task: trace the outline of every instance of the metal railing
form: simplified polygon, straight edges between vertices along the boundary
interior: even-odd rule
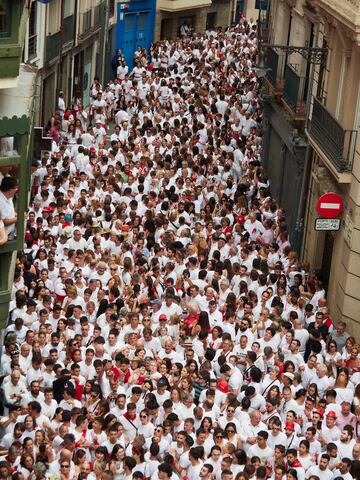
[[[46,62],[49,62],[59,56],[60,54],[61,32],[59,31],[52,35],[48,35],[46,38],[46,45],[45,54]]]
[[[82,35],[86,35],[91,29],[92,25],[92,11],[91,9],[83,13],[82,22],[82,32],[81,30]]]
[[[268,71],[267,76],[272,85],[276,86],[275,85],[278,78],[278,77],[279,56],[276,51],[270,47],[267,51],[267,65]]]
[[[326,155],[329,160],[334,166],[339,173],[347,172],[351,172],[356,146],[357,134],[357,130],[345,130],[337,120],[316,97],[314,98],[313,105],[312,115],[310,124],[309,133],[312,139]]]
[[[288,63],[285,67],[284,82],[284,97],[287,103],[293,111],[296,111],[297,106],[299,98],[299,93],[301,78],[291,66]]]
[[[62,30],[63,34],[62,37],[63,45],[74,41],[74,15],[71,15],[63,19],[62,24]]]
[[[37,35],[33,35],[28,37],[28,55],[29,59],[34,59],[32,58],[36,57],[37,51]]]
[[[95,6],[93,10],[93,20],[94,28],[100,27],[101,23],[101,16],[102,10],[101,10],[103,6],[102,4],[99,4]]]

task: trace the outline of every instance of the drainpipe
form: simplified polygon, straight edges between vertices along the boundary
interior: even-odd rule
[[[105,0],[104,5],[105,10],[104,21],[102,22],[100,38],[101,39],[100,48],[101,69],[100,76],[102,82],[104,85],[105,79],[105,65],[107,64],[106,57],[108,44],[106,36],[108,31],[109,15],[109,0]]]
[[[308,137],[309,139],[308,130],[308,121],[311,108],[311,103],[313,92],[314,75],[316,66],[312,64],[311,74],[308,91],[308,96],[306,108],[305,133],[307,138],[307,144],[303,176],[301,185],[300,196],[300,200],[295,224],[296,236],[299,247],[300,258],[302,257],[303,249],[302,241],[304,230],[304,219],[306,212],[307,194],[310,181],[311,159],[311,152],[312,150],[309,144]],[[316,40],[315,45],[318,45],[319,39],[319,24],[317,25]]]

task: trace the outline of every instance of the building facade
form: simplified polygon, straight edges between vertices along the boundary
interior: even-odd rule
[[[310,15],[306,8],[303,0],[274,0],[268,4],[264,28],[265,35],[261,40],[265,43],[273,46],[266,49],[268,72],[265,82],[265,93],[264,97],[265,117],[268,126],[264,140],[264,160],[273,188],[273,194],[279,202],[285,209],[291,242],[295,249],[299,250],[301,244],[303,208],[302,199],[306,181],[306,159],[308,142],[305,130],[306,120],[306,114],[311,96],[310,84],[316,67],[313,63],[316,59],[307,57],[306,52],[300,52],[290,49],[296,46],[308,46],[317,47],[319,43],[318,25],[315,18]]]
[[[360,141],[358,133],[360,116],[360,0],[272,0],[268,24],[270,34],[266,51],[268,71],[265,81],[264,102],[268,127],[264,142],[264,158],[273,186],[273,193],[286,210],[293,247],[300,251],[302,260],[318,271],[328,290],[328,302],[334,321],[344,320],[348,322],[350,332],[355,334],[359,322],[360,302]],[[340,193],[345,206],[339,231],[315,232],[315,221],[319,216],[315,207],[319,197],[326,192]],[[301,53],[292,48],[297,46],[306,48]],[[310,52],[306,47],[320,50]]]
[[[194,31],[199,32],[219,26],[225,28],[235,20],[237,3],[233,0],[157,0],[156,5],[155,40],[167,38],[172,39],[180,36],[181,32],[181,27],[185,25],[192,28]]]
[[[17,251],[23,247],[24,227],[24,216],[28,203],[28,196],[30,187],[32,150],[31,134],[33,126],[33,114],[36,101],[37,69],[22,63],[23,49],[29,12],[28,4],[25,0],[2,1],[0,12],[0,34],[1,38],[0,47],[0,174],[1,180],[6,174],[18,179],[18,191],[13,200],[17,217],[14,231],[8,236],[8,240],[0,248],[0,329],[5,328],[7,321],[9,304],[14,275],[16,255]]]
[[[322,74],[318,85],[314,85],[312,102],[308,117],[309,156],[310,172],[306,215],[305,219],[302,255],[304,259],[323,271],[324,279],[328,286],[328,300],[334,320],[345,320],[349,325],[349,331],[357,337],[360,319],[360,139],[359,131],[360,117],[360,0],[308,0],[307,5],[319,19],[319,28],[329,51],[326,68]],[[337,232],[315,232],[316,203],[320,195],[329,191],[336,192],[343,197],[344,209],[341,219],[341,229]]]
[[[40,102],[37,107],[36,120],[38,125],[45,125],[55,110],[59,91],[64,90],[66,102],[70,104],[73,97],[78,94],[82,99],[85,107],[89,105],[89,88],[94,77],[98,76],[102,81],[106,75],[106,66],[108,59],[107,43],[109,35],[113,28],[115,8],[114,3],[107,0],[51,0],[47,2],[32,0],[30,7],[30,14],[27,27],[24,55],[24,61],[37,67],[39,73],[41,89],[39,93]]]

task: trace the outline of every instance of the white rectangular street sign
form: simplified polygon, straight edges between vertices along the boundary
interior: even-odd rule
[[[328,219],[324,218],[317,218],[315,222],[315,230],[318,231],[337,231],[340,229],[340,225],[341,221],[339,218]]]

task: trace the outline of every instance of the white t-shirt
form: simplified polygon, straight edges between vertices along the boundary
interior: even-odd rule
[[[0,215],[2,219],[8,219],[16,217],[15,216],[15,210],[12,197],[11,199],[7,199],[3,193],[4,192],[0,192]],[[15,230],[16,223],[13,224],[5,226],[5,230],[8,235],[14,232]],[[1,221],[0,227],[4,225],[2,220]]]

